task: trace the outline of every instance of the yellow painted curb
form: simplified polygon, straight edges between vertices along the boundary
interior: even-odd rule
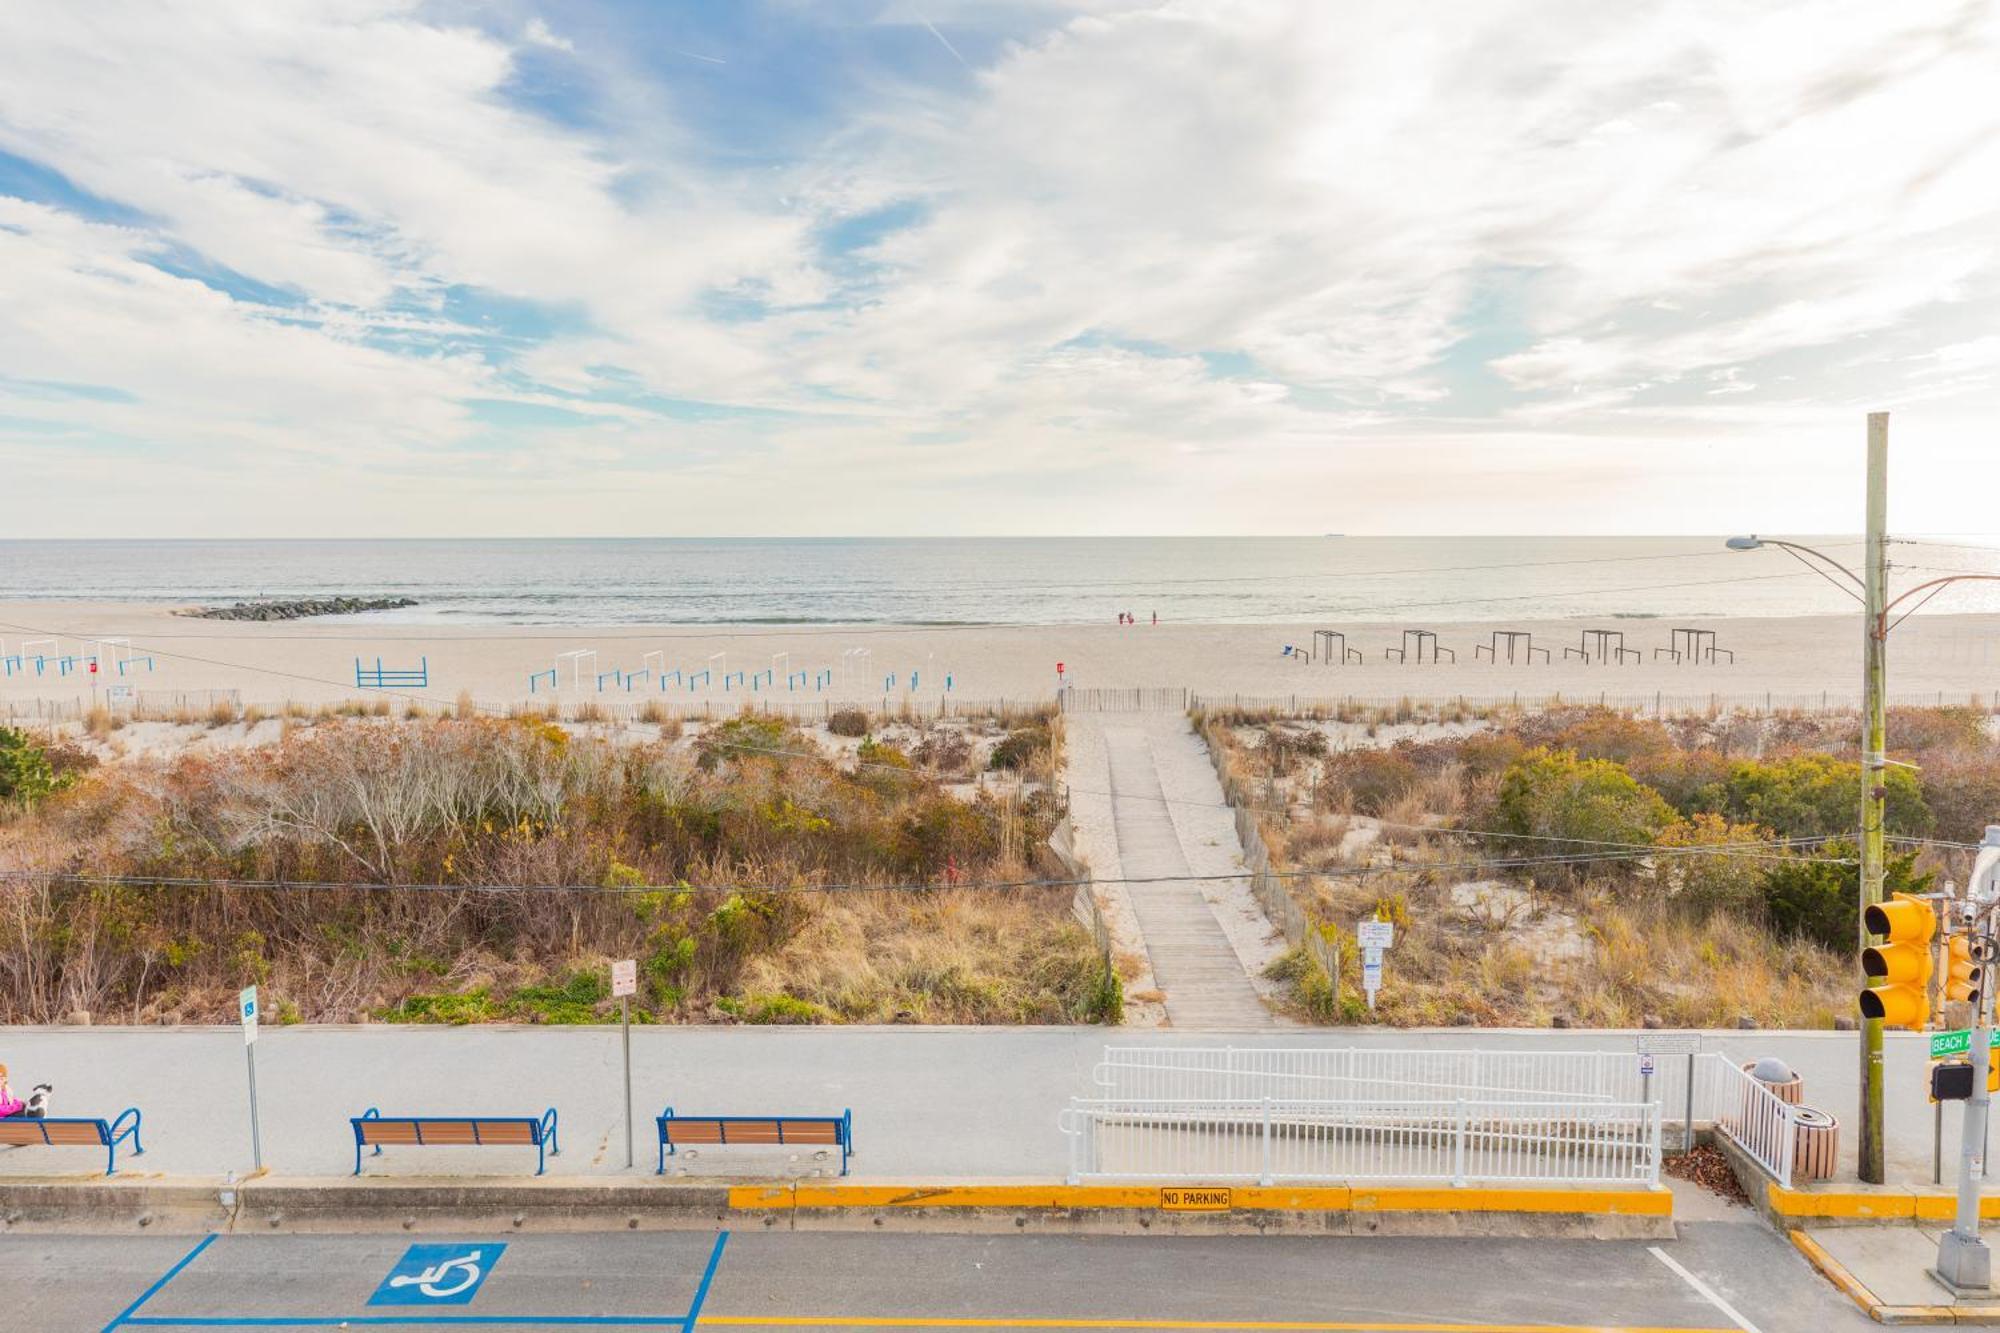
[[[1287,1211],[1569,1213],[1632,1216],[1672,1216],[1672,1195],[1664,1190],[1473,1189],[1236,1186],[1232,1187],[1032,1184],[977,1184],[953,1185],[802,1183],[779,1186],[736,1186],[729,1191],[730,1208],[740,1210],[931,1208],[1022,1208],[1076,1210],[1129,1209],[1212,1212],[1239,1211]],[[1190,1209],[1162,1196],[1167,1195],[1221,1195],[1226,1199]]]
[[[1788,1231],[1789,1239],[1811,1264],[1873,1319],[1879,1322],[1881,1302],[1848,1270],[1803,1230],[1793,1229]]]
[[[1949,1220],[1955,1216],[1956,1196],[1897,1190],[1865,1191],[1808,1191],[1794,1190],[1766,1181],[1767,1198],[1773,1213],[1783,1218],[1903,1221],[1908,1220]],[[2000,1194],[1989,1194],[1981,1197],[1980,1216],[1986,1219],[2000,1219]]]

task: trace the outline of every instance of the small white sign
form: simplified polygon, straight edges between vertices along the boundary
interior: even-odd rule
[[[239,997],[239,1008],[245,1046],[254,1043],[257,1037],[259,1016],[257,990],[256,985],[243,988]]]
[[[1643,1077],[1651,1077],[1655,1072],[1655,1057],[1650,1054],[1640,1054],[1639,1059],[1639,1071]]]
[[[1358,923],[1356,929],[1357,944],[1364,949],[1385,949],[1393,945],[1395,927],[1393,922],[1376,920],[1365,920]]]
[[[636,993],[636,960],[622,960],[611,963],[611,981],[613,998],[630,996]]]
[[[1382,963],[1385,951],[1379,946],[1370,945],[1363,948],[1364,966],[1372,967],[1379,971]]]
[[[1697,1053],[1701,1048],[1702,1041],[1700,1033],[1641,1033],[1637,1038],[1637,1049],[1643,1055],[1679,1055]]]

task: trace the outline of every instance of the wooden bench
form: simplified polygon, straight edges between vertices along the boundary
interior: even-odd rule
[[[537,1175],[544,1174],[546,1155],[560,1155],[556,1109],[551,1107],[540,1117],[427,1117],[385,1116],[373,1106],[360,1116],[350,1118],[356,1145],[355,1176],[360,1174],[363,1147],[373,1146],[375,1155],[381,1155],[382,1146],[535,1146],[538,1151]]]
[[[678,1147],[802,1145],[818,1148],[838,1148],[841,1155],[841,1175],[846,1175],[852,1150],[851,1108],[838,1116],[788,1116],[766,1117],[732,1116],[677,1116],[673,1108],[668,1106],[656,1120],[659,1144],[659,1162],[656,1174],[664,1174],[666,1156],[675,1154]]]
[[[0,1119],[0,1145],[101,1147],[107,1151],[107,1176],[115,1173],[116,1147],[128,1139],[132,1142],[132,1155],[142,1155],[144,1151],[140,1136],[141,1115],[137,1107],[129,1107],[109,1123],[101,1118],[54,1118],[32,1119],[19,1116]]]

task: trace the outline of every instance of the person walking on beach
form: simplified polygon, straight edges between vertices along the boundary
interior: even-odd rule
[[[1151,624],[1156,627],[1160,621],[1156,610],[1151,613]]]

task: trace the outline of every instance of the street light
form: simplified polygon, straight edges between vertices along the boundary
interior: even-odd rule
[[[1729,550],[1750,551],[1778,547],[1861,603],[1864,612],[1863,783],[1859,848],[1861,916],[1883,900],[1885,872],[1886,758],[1886,642],[1888,633],[1950,583],[1962,581],[2000,581],[2000,575],[1964,574],[1935,579],[1911,588],[1892,599],[1888,598],[1886,549],[1887,413],[1868,414],[1867,462],[1867,536],[1865,573],[1859,574],[1822,552],[1803,544],[1752,535],[1728,538]],[[1860,1020],[1861,1100],[1858,1151],[1858,1176],[1864,1183],[1885,1184],[1884,1130],[1883,1021],[1865,1016]],[[1868,929],[1857,921],[1858,953],[1868,947]],[[1914,597],[1919,598],[1894,622],[1889,619],[1891,612]]]

